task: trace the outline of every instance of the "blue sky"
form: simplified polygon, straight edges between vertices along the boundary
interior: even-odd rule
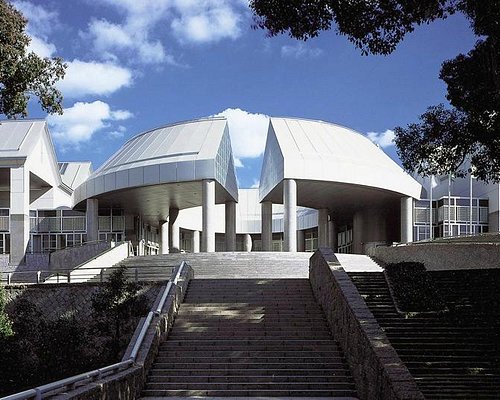
[[[13,2],[29,19],[28,33],[33,37],[31,48],[42,56],[61,56],[69,64],[66,79],[59,85],[65,97],[65,115],[47,117],[60,161],[91,160],[96,169],[129,138],[143,131],[173,122],[220,114],[228,115],[234,152],[237,159],[240,187],[250,187],[258,182],[268,116],[292,116],[324,120],[347,126],[371,137],[393,158],[397,158],[391,139],[391,130],[396,126],[411,123],[429,106],[445,101],[445,86],[438,78],[441,62],[471,49],[476,39],[464,18],[459,15],[421,27],[407,37],[391,56],[363,56],[344,38],[331,31],[304,43],[282,36],[268,39],[263,31],[251,29],[252,21],[246,0],[39,0]],[[34,102],[30,107],[30,117],[46,117]]]

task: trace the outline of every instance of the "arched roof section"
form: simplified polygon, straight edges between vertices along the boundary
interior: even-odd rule
[[[135,189],[135,197],[140,196],[140,188],[148,186],[148,190],[143,190],[144,196],[158,197],[164,195],[170,197],[169,204],[177,208],[191,207],[197,203],[187,192],[193,192],[194,186],[182,192],[182,183],[199,182],[204,179],[214,179],[218,184],[217,197],[219,201],[228,200],[237,200],[238,196],[236,178],[226,118],[208,118],[169,125],[140,134],[126,142],[111,158],[91,175],[88,180],[78,187],[75,192],[75,204],[77,205],[88,198],[104,196],[129,189]],[[156,193],[153,186],[164,186],[169,184],[177,184],[178,190],[173,187],[168,192]],[[183,197],[189,197],[184,201]]]
[[[275,189],[279,186],[283,179],[294,179],[304,181],[313,181],[332,182],[343,185],[344,190],[347,185],[356,185],[362,187],[392,192],[399,195],[419,198],[421,191],[420,185],[376,145],[363,135],[350,129],[337,125],[320,121],[290,118],[271,118],[263,164],[263,168],[261,177],[260,200],[266,200]],[[307,206],[312,206],[307,204],[301,204]]]

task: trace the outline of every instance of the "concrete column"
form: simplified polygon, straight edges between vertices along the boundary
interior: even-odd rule
[[[170,251],[171,253],[180,252],[181,248],[180,239],[180,228],[179,223],[177,220],[172,223],[171,224],[171,244]]]
[[[339,251],[338,250],[338,237],[337,227],[333,220],[331,218],[328,222],[328,239],[329,247],[335,252]]]
[[[202,180],[202,228],[203,230],[201,252],[215,252],[215,180]]]
[[[232,201],[227,201],[225,204],[225,243],[226,251],[236,251],[236,202]]]
[[[304,252],[305,250],[305,246],[304,231],[302,230],[298,230],[297,233],[297,251],[300,252]]]
[[[95,241],[99,240],[98,227],[98,199],[87,199],[86,204],[86,213],[87,235],[87,242]]]
[[[321,247],[327,247],[329,246],[328,237],[328,210],[326,209],[319,209],[318,212],[318,246]]]
[[[272,202],[266,201],[261,203],[261,231],[262,251],[272,251]]]
[[[193,231],[193,238],[192,249],[193,253],[199,253],[200,251],[200,232],[198,231]]]
[[[244,243],[244,251],[249,252],[253,251],[252,250],[252,239],[250,234],[245,234]]]
[[[161,254],[168,254],[169,252],[169,224],[168,220],[164,221],[160,221],[160,238],[161,242],[160,244],[161,250]]]
[[[284,215],[284,251],[291,252],[297,252],[297,188],[296,181],[292,179],[285,179],[283,182],[283,193]]]
[[[10,184],[11,188],[10,195],[10,265],[18,265],[24,262],[25,254],[29,243],[30,227],[29,211],[30,181],[29,170],[23,166],[10,169]]]
[[[413,197],[402,197],[401,200],[401,243],[408,243],[413,241]]]

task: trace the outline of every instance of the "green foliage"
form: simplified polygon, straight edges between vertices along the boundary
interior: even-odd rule
[[[412,32],[415,26],[427,23],[439,18],[444,18],[457,11],[460,0],[405,0],[383,1],[349,0],[250,0],[250,6],[254,13],[255,27],[265,29],[270,36],[286,33],[293,38],[304,40],[317,36],[321,31],[330,29],[334,23],[337,34],[344,35],[365,54],[390,54],[407,33]]]
[[[0,340],[0,397],[26,389],[105,366],[119,361],[137,325],[139,318],[147,314],[147,301],[145,296],[138,296],[139,285],[127,281],[124,269],[119,269],[111,275],[105,287],[95,295],[93,300],[94,312],[90,317],[82,318],[77,310],[70,309],[55,319],[46,318],[43,312],[33,303],[22,296],[16,298],[11,319],[13,334]]]
[[[405,128],[399,127],[395,129],[398,152],[405,168],[411,172],[416,171],[423,175],[445,174],[464,175],[463,162],[467,157],[472,165],[471,172],[482,181],[500,182],[500,23],[500,0],[407,0],[376,1],[356,0],[251,0],[250,5],[254,13],[255,27],[265,29],[270,36],[287,33],[292,37],[302,40],[317,36],[321,31],[334,28],[338,34],[344,35],[364,54],[390,54],[407,33],[412,32],[416,26],[445,18],[457,12],[463,13],[469,21],[474,33],[479,37],[475,47],[466,55],[461,54],[452,60],[444,61],[439,77],[447,84],[447,98],[453,108],[447,109],[442,105],[431,107],[420,118],[420,123],[412,124]]]
[[[62,95],[55,85],[58,80],[64,78],[66,65],[60,58],[42,58],[31,52],[27,54],[27,47],[31,40],[25,31],[27,20],[6,0],[0,0],[0,114],[4,114],[10,118],[23,117],[27,115],[27,107],[29,99],[33,96],[37,97],[42,108],[49,113],[57,113],[62,114]]]
[[[409,313],[413,313],[435,311],[444,311],[446,308],[446,304],[434,282],[427,272],[423,264],[414,262],[404,262],[400,263],[386,265],[385,272],[387,277],[396,301],[400,310]]]
[[[136,325],[137,321],[136,317],[144,316],[147,312],[147,305],[144,297],[137,295],[141,287],[138,283],[127,281],[126,271],[126,267],[120,266],[111,273],[105,288],[95,295],[92,300],[92,305],[96,315],[97,325],[101,331],[108,333],[110,336],[107,348],[110,352],[110,358],[116,358],[127,344],[123,335],[123,331],[127,329],[129,330]]]
[[[0,283],[0,347],[3,340],[8,337],[13,335],[12,323],[8,315],[5,311],[5,292],[3,287]]]

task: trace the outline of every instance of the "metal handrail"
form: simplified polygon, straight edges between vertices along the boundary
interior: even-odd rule
[[[42,400],[44,393],[53,392],[59,389],[67,387],[74,387],[77,383],[92,379],[100,379],[105,373],[113,373],[118,370],[127,368],[131,366],[135,363],[139,350],[144,340],[147,331],[150,326],[154,316],[160,315],[165,302],[172,289],[173,285],[177,283],[185,266],[187,265],[185,261],[182,261],[177,270],[174,279],[169,281],[164,290],[159,305],[155,310],[151,310],[148,314],[135,341],[133,348],[128,359],[102,368],[87,372],[47,384],[28,390],[1,398],[0,400],[25,400],[35,396],[35,400]]]
[[[0,271],[0,282],[4,282],[8,285],[10,285],[14,276],[32,276],[37,278],[33,280],[33,282],[24,281],[15,282],[21,284],[29,284],[42,283],[42,277],[48,275],[43,281],[45,281],[50,278],[56,278],[58,281],[50,283],[69,283],[75,276],[73,273],[77,273],[76,278],[86,278],[91,279],[100,277],[100,281],[104,282],[104,272],[116,268],[106,265],[104,266],[99,266],[81,267],[77,269],[61,269],[56,272],[53,270],[38,270],[16,271]],[[133,271],[133,275],[136,282],[139,281],[139,275],[138,273],[141,269],[141,267],[127,267],[128,270]],[[175,265],[164,265],[160,266],[148,266],[147,269],[154,269],[163,270],[166,268],[175,268]],[[99,269],[99,272],[94,272],[84,273],[87,271],[95,271]],[[72,274],[70,279],[68,282],[68,275]]]

